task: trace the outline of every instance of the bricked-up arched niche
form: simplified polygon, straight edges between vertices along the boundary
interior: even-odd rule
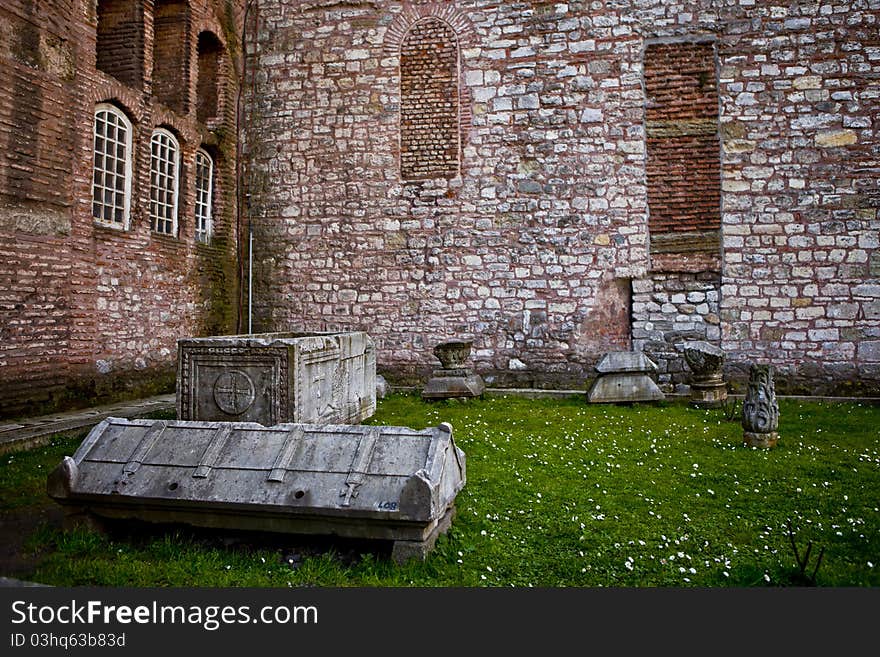
[[[402,180],[412,180],[439,177],[454,177],[459,174],[460,162],[459,99],[459,49],[457,36],[449,24],[429,16],[413,24],[402,41],[400,56],[400,165]]]
[[[652,236],[652,251],[665,242],[680,249],[683,245],[674,243],[674,234],[689,233],[687,250],[694,250],[696,236],[707,235],[707,248],[716,249],[721,222],[721,192],[719,118],[719,108],[714,47],[712,42],[663,42],[647,45],[644,56],[644,75],[647,98],[646,112],[648,200],[650,213],[649,226]],[[669,239],[659,239],[668,234]]]
[[[174,111],[184,115],[189,109],[188,95],[189,91],[189,56],[188,17],[189,11],[187,3],[179,0],[156,0],[154,14],[153,95],[161,102]]]
[[[220,90],[218,85],[221,78],[220,72],[222,63],[223,49],[221,42],[213,33],[206,31],[198,35],[197,49],[198,57],[197,84],[197,118],[199,122],[205,123],[218,117],[219,107]]]
[[[144,36],[143,3],[139,0],[97,0],[96,68],[130,87],[140,88],[143,82],[144,62]]]

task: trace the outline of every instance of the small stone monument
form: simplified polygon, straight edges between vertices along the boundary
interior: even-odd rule
[[[479,396],[485,391],[485,385],[481,377],[465,366],[470,354],[472,346],[472,341],[451,341],[438,344],[433,351],[434,355],[440,360],[442,367],[433,371],[433,376],[428,382],[422,393],[422,398],[426,400],[434,400],[456,398],[470,398]]]
[[[750,377],[742,409],[742,426],[744,430],[744,443],[749,446],[765,448],[771,448],[776,445],[778,438],[778,420],[779,412],[775,392],[772,366],[752,364],[750,370]]]
[[[720,348],[706,341],[689,341],[683,345],[682,350],[686,361],[693,374],[692,380],[690,385],[692,405],[701,408],[715,408],[721,406],[727,398],[727,387],[722,374],[722,370],[725,354]]]
[[[102,421],[89,434],[72,457],[67,455],[47,479],[47,493],[66,509],[66,524],[88,524],[100,528],[104,520],[133,519],[156,523],[182,523],[200,527],[282,533],[327,535],[393,541],[392,559],[400,563],[412,558],[423,559],[453,520],[455,498],[466,483],[466,456],[455,444],[449,423],[421,430],[395,426],[284,424],[267,427],[251,422],[132,420],[111,417]]]
[[[657,365],[641,352],[610,352],[603,357],[595,368],[599,375],[587,395],[588,401],[592,403],[619,403],[653,401],[662,400],[666,397],[649,375],[657,370]]]

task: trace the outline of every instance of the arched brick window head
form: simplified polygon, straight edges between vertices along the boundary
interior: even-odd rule
[[[197,47],[198,57],[197,86],[197,120],[204,123],[217,118],[219,106],[219,91],[218,87],[222,52],[222,45],[216,35],[209,32],[203,32],[199,34]]]
[[[456,34],[448,24],[436,18],[425,18],[412,25],[402,42],[400,56],[400,162],[401,176],[405,181],[439,177],[451,178],[458,175],[460,167],[459,49]]]

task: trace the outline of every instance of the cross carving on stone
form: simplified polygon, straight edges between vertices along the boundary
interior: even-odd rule
[[[249,408],[254,399],[254,390],[253,381],[244,373],[236,370],[224,373],[216,380],[214,388],[214,398],[219,408],[228,414],[239,415]]]

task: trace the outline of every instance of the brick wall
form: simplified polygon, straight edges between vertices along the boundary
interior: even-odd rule
[[[186,2],[179,0],[156,0],[155,5],[152,80],[152,92],[156,99],[177,113],[184,114],[189,110],[189,64],[193,37],[189,10]]]
[[[400,160],[401,177],[406,180],[457,175],[459,167],[459,119],[458,96],[459,92],[458,45],[454,31],[442,21],[428,17],[414,24],[401,45],[400,60]]]
[[[248,107],[248,179],[255,236],[255,324],[261,329],[347,325],[367,329],[377,340],[380,369],[397,380],[420,380],[434,364],[432,344],[451,337],[474,337],[476,367],[494,383],[582,384],[603,351],[629,347],[636,328],[647,331],[649,295],[665,295],[659,320],[674,328],[679,314],[729,351],[730,376],[740,376],[750,360],[773,361],[781,370],[780,390],[799,388],[878,391],[880,358],[875,117],[878,101],[871,82],[880,71],[877,44],[879,8],[872,3],[796,4],[767,1],[571,3],[415,2],[286,3],[269,0],[260,4],[260,27],[251,62],[258,72]],[[399,175],[402,45],[412,25],[432,16],[453,28],[460,45],[461,176],[411,182]],[[719,292],[717,313],[686,313],[671,297],[696,292]]]
[[[718,100],[713,42],[648,44],[644,58],[644,73],[646,100],[647,164],[649,227],[652,237],[663,233],[714,230],[720,229],[720,150],[718,128]]]
[[[147,60],[140,66],[136,38],[126,52],[110,49],[97,68],[98,16],[91,0],[55,0],[50,3],[10,2],[0,8],[0,139],[6,147],[0,153],[0,339],[0,417],[173,389],[177,337],[235,330],[238,286],[236,259],[234,102],[228,102],[213,131],[189,113],[179,114],[163,106],[150,93],[149,77],[140,81],[120,71],[152,70],[152,17],[146,10],[141,30]],[[133,123],[134,144],[131,227],[126,231],[103,227],[91,219],[93,116],[96,103],[109,102],[122,109]],[[179,236],[160,237],[149,230],[149,138],[156,126],[167,126],[180,137],[183,174],[180,181]],[[215,152],[214,218],[217,238],[209,246],[194,243],[192,161],[200,144]],[[229,13],[225,3],[191,2],[192,31],[212,30],[235,49],[242,12]],[[188,97],[197,97],[196,81],[192,76],[184,86]],[[191,34],[189,58],[195,71],[195,36]],[[220,87],[228,94],[237,88],[232,77]]]
[[[97,50],[96,65],[97,69],[132,87],[138,87],[143,83],[144,73],[144,28],[143,3],[138,0],[100,0],[97,4]]]

